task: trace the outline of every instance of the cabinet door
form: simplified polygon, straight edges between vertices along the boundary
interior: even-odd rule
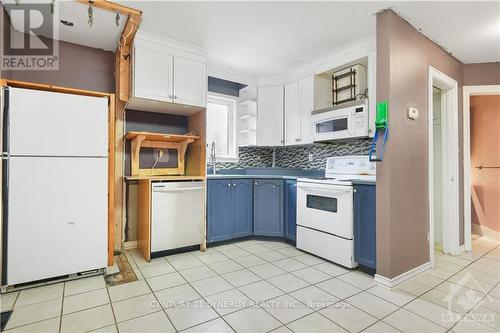
[[[290,240],[296,241],[296,214],[297,192],[297,182],[294,180],[286,180],[285,183],[285,237]]]
[[[134,47],[134,96],[136,97],[159,101],[169,102],[173,102],[173,56],[157,50],[139,47]]]
[[[211,243],[212,242],[230,239],[233,233],[233,212],[232,189],[230,180],[208,180],[207,203],[207,242]]]
[[[298,81],[298,110],[297,112],[299,120],[298,123],[300,135],[298,136],[298,140],[300,144],[305,144],[312,143],[311,126],[311,113],[314,109],[314,76],[309,76]]]
[[[259,87],[258,90],[257,127],[257,146],[279,146],[284,144],[283,135],[283,86],[273,86],[269,87]]]
[[[234,230],[233,237],[237,237],[250,236],[252,233],[253,205],[253,188],[251,179],[235,179],[231,181],[233,186],[234,220]]]
[[[376,269],[376,188],[372,185],[355,185],[354,206],[354,229],[355,261],[362,265],[375,269]]]
[[[293,82],[286,85],[285,88],[285,145],[295,145],[299,143],[300,132],[299,121],[300,120],[298,112],[298,82]]]
[[[175,57],[174,62],[174,102],[176,103],[202,107],[206,107],[207,81],[208,80],[207,73],[206,64],[201,62],[179,57]]]
[[[254,235],[283,237],[284,233],[283,204],[283,180],[254,180]]]

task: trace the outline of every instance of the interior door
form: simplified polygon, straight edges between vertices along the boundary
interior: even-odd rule
[[[93,97],[18,88],[10,88],[9,111],[9,147],[10,155],[21,156],[108,156],[108,98]]]
[[[202,107],[206,107],[207,101],[206,97],[208,80],[207,73],[206,64],[202,62],[192,60],[179,57],[175,57],[174,62],[174,102],[176,103]]]
[[[11,157],[8,166],[8,203],[7,234],[7,284],[11,285],[28,282],[106,267],[107,263],[107,201],[108,189],[107,158],[32,157]]]
[[[173,102],[173,75],[174,71],[173,66],[173,56],[162,51],[141,47],[134,47],[134,96],[141,98],[159,101],[169,102]]]
[[[300,129],[299,124],[300,120],[298,112],[298,81],[287,84],[285,87],[285,145],[295,145],[299,143],[300,135]]]
[[[470,138],[471,145],[472,215],[472,222],[477,225],[500,233],[500,157],[498,145],[500,141],[500,95],[493,95],[491,96],[472,96],[470,100],[471,137]]]

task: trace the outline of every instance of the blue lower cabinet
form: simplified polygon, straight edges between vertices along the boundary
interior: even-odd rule
[[[297,180],[285,180],[284,185],[285,183],[285,238],[290,239],[288,240],[296,241],[296,213],[297,191]]]
[[[355,185],[354,204],[354,241],[355,249],[354,253],[356,262],[361,265],[376,270],[376,189],[375,185]]]
[[[232,179],[233,191],[233,199],[234,221],[234,228],[233,237],[243,237],[252,235],[253,209],[253,185],[251,179]]]
[[[231,180],[226,179],[224,180],[208,180],[207,199],[207,243],[231,239],[233,237],[234,223],[234,219],[232,199],[232,184]]]
[[[283,183],[283,181],[281,180],[255,179],[254,182],[254,190],[253,194],[254,202],[254,213],[253,234],[260,236],[268,236],[283,237],[284,235]]]

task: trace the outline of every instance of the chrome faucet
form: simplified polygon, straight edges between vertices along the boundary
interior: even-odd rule
[[[216,172],[216,154],[215,141],[213,141],[211,145],[211,152],[210,157],[212,165],[213,170],[212,172],[215,176]]]
[[[276,166],[276,148],[273,148],[272,155],[272,168],[275,168]]]

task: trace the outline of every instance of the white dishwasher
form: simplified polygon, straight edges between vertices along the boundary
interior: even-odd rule
[[[185,181],[183,182],[165,182],[152,184],[151,251],[152,253],[189,247],[201,244],[204,234],[204,214],[205,210],[204,199],[204,181]]]

